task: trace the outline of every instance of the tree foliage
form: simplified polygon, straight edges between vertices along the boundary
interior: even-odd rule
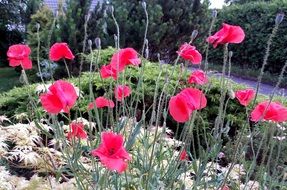
[[[189,41],[189,37],[194,29],[197,29],[201,35],[207,34],[206,33],[208,25],[205,24],[210,21],[208,15],[209,14],[207,10],[208,4],[207,0],[203,2],[196,0],[193,1],[189,0],[148,0],[146,1],[149,20],[147,38],[149,42],[149,47],[150,53],[156,54],[159,53],[168,55],[176,50],[179,44],[185,41]],[[146,18],[144,10],[142,6],[142,1],[134,0],[127,1],[113,0],[112,4],[114,8],[114,14],[120,29],[120,43],[121,47],[131,46],[139,50],[142,48],[146,24]],[[104,46],[110,45],[114,45],[114,34],[117,34],[115,24],[111,16],[110,5],[104,4],[102,5],[98,5],[92,15],[91,20],[89,23],[89,38],[93,39],[97,37],[101,37]]]

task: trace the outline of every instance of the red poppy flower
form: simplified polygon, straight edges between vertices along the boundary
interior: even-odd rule
[[[180,153],[179,160],[182,161],[189,160],[188,154],[187,154],[186,150],[184,150]]]
[[[191,46],[190,44],[186,43],[182,45],[181,46],[179,50],[178,52],[177,50],[178,55],[180,56],[185,60],[189,61],[194,64],[199,64],[202,60],[202,55],[196,50],[195,46]]]
[[[175,96],[171,97],[171,98],[169,102],[169,111],[174,120],[178,122],[184,122],[188,121],[193,110],[198,110],[203,108],[206,107],[207,101],[207,100],[204,94],[200,90],[191,88],[187,88],[183,90],[180,93]]]
[[[122,49],[115,53],[112,57],[110,64],[113,69],[119,72],[123,71],[125,67],[126,66],[131,65],[138,66],[141,62],[141,61],[138,57],[138,53],[132,48],[124,48],[126,49]]]
[[[32,69],[32,62],[29,57],[29,56],[31,52],[31,48],[30,50],[29,46],[21,44],[17,44],[19,45],[14,45],[10,46],[8,50],[7,55],[9,61],[9,65],[13,67],[19,66],[21,65],[23,69]]]
[[[102,78],[107,78],[112,77],[116,80],[118,76],[118,72],[114,69],[112,68],[110,64],[108,65],[103,65],[100,70],[100,74]]]
[[[68,43],[55,43],[55,45],[54,43],[50,49],[49,56],[49,57],[51,61],[59,61],[61,59],[66,59],[73,60],[75,57],[69,48],[67,44]]]
[[[249,104],[254,97],[255,95],[255,91],[252,89],[247,89],[245,90],[239,90],[235,92],[235,95],[238,100],[239,101],[241,105],[246,106]]]
[[[84,129],[84,124],[80,122],[72,122],[70,125],[70,131],[67,136],[67,137],[69,140],[73,138],[86,139],[87,139],[88,135],[87,137],[87,134]]]
[[[193,72],[190,76],[188,80],[188,83],[192,84],[193,83],[201,85],[206,84],[208,81],[208,79],[204,71],[200,70],[197,70]]]
[[[113,133],[114,132],[103,132],[101,136],[101,143],[98,148],[91,151],[91,154],[100,158],[101,163],[110,170],[115,170],[119,173],[121,173],[126,170],[127,166],[127,160],[131,160],[131,158],[128,153],[125,149],[123,145],[124,140],[122,135]]]
[[[48,92],[41,95],[40,98],[43,108],[49,113],[53,114],[57,114],[62,111],[66,113],[69,113],[70,107],[71,109],[74,105],[78,97],[75,89],[73,85],[68,82],[61,80],[59,80],[49,87]]]
[[[269,101],[265,101],[258,104],[251,113],[251,120],[255,122],[257,122],[263,119],[266,120],[270,120],[276,122],[282,122],[287,121],[287,108],[282,105],[282,104],[275,102],[271,102],[269,106],[268,107]]]
[[[105,98],[103,97],[99,97],[97,98],[96,98],[94,102],[93,102],[88,105],[88,110],[89,110],[93,109],[96,104],[97,109],[98,108],[108,107],[113,108],[115,106],[113,101]]]
[[[245,34],[243,30],[240,26],[235,26],[223,23],[223,25],[222,29],[221,29],[213,35],[207,38],[207,41],[212,44],[213,44],[213,47],[216,48],[218,44],[235,43],[240,43],[244,40],[245,36]]]
[[[118,85],[115,89],[114,91],[115,97],[117,101],[123,101],[123,99],[131,94],[131,90],[129,86],[123,85]]]

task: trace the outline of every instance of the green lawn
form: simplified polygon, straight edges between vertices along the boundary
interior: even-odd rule
[[[0,93],[7,91],[11,89],[15,86],[18,86],[22,84],[19,81],[20,73],[18,73],[13,69],[15,68],[6,67],[2,68],[1,66],[0,71]]]

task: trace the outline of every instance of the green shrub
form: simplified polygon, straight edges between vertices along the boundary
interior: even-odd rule
[[[278,0],[271,2],[253,2],[240,5],[234,5],[224,8],[219,12],[218,17],[217,25],[215,28],[216,32],[220,28],[222,22],[240,26],[244,29],[246,36],[245,40],[239,45],[234,45],[230,44],[229,49],[234,52],[232,60],[235,65],[239,66],[243,69],[258,70],[262,65],[268,39],[275,24],[275,18],[277,13],[281,12],[286,13],[287,11],[287,1]],[[286,60],[287,48],[286,49],[287,38],[286,32],[287,23],[285,19],[279,26],[278,32],[273,41],[271,47],[270,56],[266,70],[272,74],[279,74]],[[222,52],[221,48],[218,48],[210,52],[210,61],[222,64]]]
[[[40,107],[38,96],[35,92],[36,84],[30,86],[26,86],[19,88],[15,88],[7,92],[0,95],[0,115],[4,115],[10,117],[23,112],[28,113],[29,116],[35,116],[35,113],[29,113],[30,110],[28,105],[31,98]],[[151,63],[144,60],[144,64],[145,66],[143,75],[144,77],[142,85],[143,85],[138,91],[145,99],[146,108],[152,107],[156,83],[158,86],[158,92],[161,93],[166,82],[166,75],[172,72],[173,67],[169,65],[160,65],[155,63]],[[209,85],[204,87],[208,101],[208,106],[199,113],[203,119],[198,121],[199,125],[203,126],[202,129],[207,128],[211,129],[218,113],[220,90],[219,80],[215,78],[211,78]],[[235,100],[229,100],[226,117],[230,128],[230,132],[235,134],[237,129],[245,122],[245,109]],[[92,84],[94,96],[101,96],[105,94],[113,98],[113,91],[114,85],[112,79],[108,80],[102,80],[98,72],[93,74],[93,80]],[[81,84],[80,88],[83,93],[83,97],[79,99],[78,107],[80,111],[87,115],[87,105],[90,101],[89,87],[90,73],[83,73],[81,77]],[[139,75],[141,74],[139,68],[130,67],[125,71],[126,81],[134,90],[137,87]],[[174,76],[170,80],[165,90],[165,95],[172,94],[174,91],[178,80],[181,75],[180,67],[176,67]],[[106,50],[101,50],[100,56],[101,55],[99,64],[101,65],[108,62],[115,49],[110,48]],[[180,82],[179,88],[184,88],[191,85],[186,84],[187,73],[183,73]],[[176,124],[170,116],[168,116],[167,121],[169,127],[176,126]],[[79,81],[77,78],[69,80],[77,86]],[[244,86],[233,84],[234,89],[244,88]],[[89,61],[92,55],[83,55]],[[147,113],[147,117],[150,117],[150,113]],[[202,123],[203,120],[209,123]],[[75,109],[71,111],[75,114]],[[159,78],[158,77],[161,71],[162,72]],[[29,93],[32,97],[29,98]],[[180,89],[176,89],[178,92]]]

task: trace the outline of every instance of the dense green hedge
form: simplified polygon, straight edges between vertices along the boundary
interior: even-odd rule
[[[257,70],[261,67],[266,48],[266,43],[275,24],[275,20],[276,14],[280,12],[287,13],[287,1],[283,0],[278,0],[271,2],[260,2],[248,3],[241,5],[234,5],[224,8],[219,12],[217,24],[215,30],[219,29],[222,22],[240,26],[245,30],[246,37],[243,43],[239,44],[230,44],[230,50],[234,51],[233,63],[243,68]],[[287,35],[286,31],[287,25],[286,17],[280,25],[278,32],[272,43],[268,64],[266,70],[274,74],[280,73],[281,70],[287,58],[286,56],[287,52]],[[210,61],[213,62],[222,63],[222,48],[218,48],[210,52]]]

